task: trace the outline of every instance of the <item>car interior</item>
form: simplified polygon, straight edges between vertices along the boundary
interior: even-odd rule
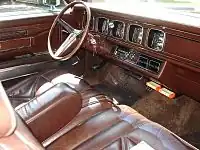
[[[145,5],[137,6],[121,6],[77,0],[2,0],[0,4],[0,121],[0,150],[91,150],[196,150],[200,148],[200,39],[200,17],[171,12],[156,12],[148,11]]]

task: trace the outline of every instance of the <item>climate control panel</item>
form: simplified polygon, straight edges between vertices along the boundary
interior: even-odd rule
[[[135,65],[139,67],[147,70],[154,73],[158,74],[161,70],[163,66],[164,63],[165,62],[156,58],[150,57],[146,55],[136,51],[132,49],[129,49],[124,47],[118,46],[116,46],[113,48],[112,55],[119,60],[124,61],[127,63],[129,63]]]

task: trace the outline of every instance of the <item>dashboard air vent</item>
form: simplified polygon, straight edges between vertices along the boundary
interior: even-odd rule
[[[108,33],[108,27],[109,19],[103,17],[99,17],[97,20],[97,31],[104,34],[105,35],[109,34]]]
[[[160,60],[150,57],[146,56],[147,55],[140,54],[139,59],[138,57],[137,65],[141,67],[151,71],[155,73],[159,73],[160,70],[162,66],[163,62]]]
[[[158,51],[162,51],[164,46],[165,38],[165,33],[163,31],[154,29],[150,29],[147,42],[147,46],[152,49]]]
[[[163,63],[159,60],[155,59],[151,59],[149,62],[148,69],[154,72],[158,73],[160,69],[161,63]]]
[[[143,27],[139,25],[130,25],[128,28],[127,40],[134,43],[141,44],[143,36]]]
[[[148,68],[148,63],[149,59],[145,56],[144,55],[140,55],[138,59],[137,64],[138,65],[143,68],[147,68],[146,69]]]

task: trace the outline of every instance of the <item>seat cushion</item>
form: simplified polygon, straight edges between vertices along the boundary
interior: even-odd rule
[[[72,74],[69,73],[65,70],[57,69],[53,69],[55,70],[50,70],[46,72],[42,73],[29,77],[8,89],[6,92],[14,108],[23,103],[25,103],[29,101],[43,93],[53,86],[59,83],[65,83],[80,93],[83,99],[87,101],[90,97],[94,97],[95,96],[100,95],[100,93],[92,89],[88,83],[81,78]],[[87,104],[83,102],[83,105]]]
[[[102,107],[96,112],[98,103],[93,105],[88,108],[85,108],[90,110],[81,111],[77,117],[61,131],[59,131],[61,136],[56,140],[50,144],[46,140],[47,149],[52,150],[56,149],[63,150],[70,150],[75,149],[86,150],[90,149],[95,150],[103,149],[110,150],[129,150],[136,145],[142,141],[144,141],[153,148],[157,150],[164,150],[168,149],[173,150],[177,150],[196,149],[176,135],[160,125],[149,120],[131,108],[127,106],[122,105],[113,107]],[[95,109],[92,108],[95,107]]]

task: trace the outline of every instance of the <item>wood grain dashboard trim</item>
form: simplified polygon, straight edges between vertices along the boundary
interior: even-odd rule
[[[14,39],[4,41],[0,41],[0,51],[8,51],[12,49],[18,49],[23,48],[27,47],[25,48],[31,47],[31,38],[29,37],[26,38]]]

